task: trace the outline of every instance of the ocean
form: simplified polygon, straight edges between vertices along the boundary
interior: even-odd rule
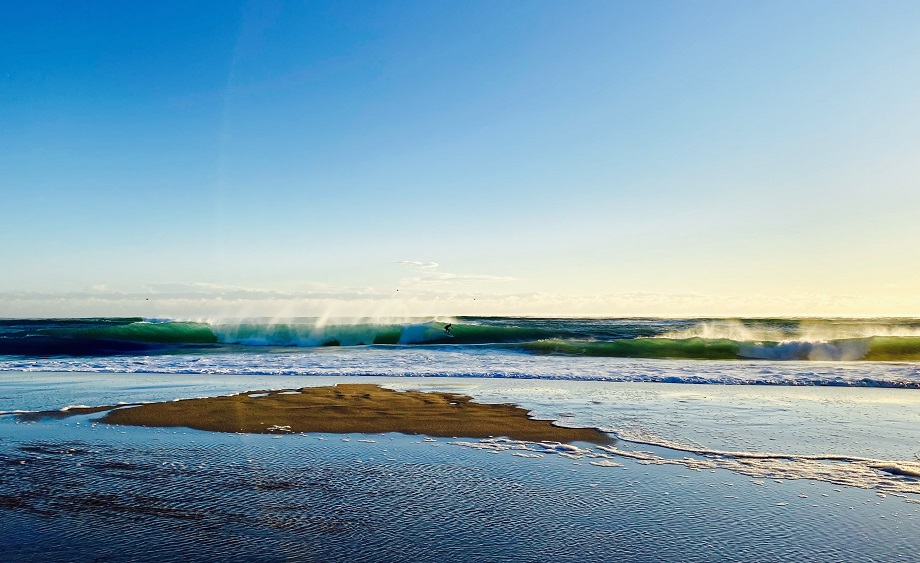
[[[571,319],[458,317],[442,319],[246,319],[195,321],[131,318],[0,320],[0,371],[77,371],[84,372],[288,375],[362,375],[525,378],[688,383],[874,386],[920,388],[920,319]]]
[[[900,561],[915,559],[920,523],[920,319],[578,319],[445,317],[422,319],[256,319],[182,320],[129,318],[0,320],[0,559],[14,561],[287,560],[410,561],[576,561],[851,560]],[[396,434],[222,434],[187,429],[119,427],[98,422],[99,414],[68,416],[68,407],[161,401],[352,382],[371,383],[398,390],[442,391],[472,396],[477,402],[517,404],[560,425],[597,427],[614,437],[613,445],[529,443],[505,439],[434,438]]]

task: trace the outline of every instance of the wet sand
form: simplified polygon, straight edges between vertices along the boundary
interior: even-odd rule
[[[483,404],[473,402],[471,397],[441,392],[395,391],[370,384],[341,384],[336,386],[249,392],[235,395],[145,404],[112,410],[100,422],[112,424],[159,427],[183,427],[220,432],[269,433],[302,432],[351,433],[377,433],[394,432],[442,437],[462,437],[479,438],[503,436],[518,440],[572,442],[580,441],[601,444],[612,443],[611,437],[595,428],[560,428],[548,420],[531,420],[526,409],[511,404]]]

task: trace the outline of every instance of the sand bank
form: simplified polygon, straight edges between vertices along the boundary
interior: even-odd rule
[[[374,433],[394,432],[442,437],[472,437],[506,436],[518,440],[541,441],[608,443],[612,441],[608,435],[596,429],[586,428],[565,428],[553,425],[551,420],[532,420],[525,409],[511,404],[482,404],[473,402],[471,397],[440,392],[394,391],[370,384],[341,384],[336,386],[249,392],[235,395],[146,404],[113,410],[100,420],[105,423],[138,426],[183,427],[222,432],[269,433],[299,432]]]

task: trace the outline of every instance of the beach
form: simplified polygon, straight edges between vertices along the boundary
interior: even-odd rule
[[[478,403],[519,404],[535,418],[575,427],[601,427],[614,439],[608,446],[581,441],[562,444],[501,438],[437,437],[387,432],[216,432],[177,427],[141,427],[103,423],[105,412],[34,419],[0,415],[2,551],[16,560],[136,560],[141,559],[438,561],[451,554],[466,560],[687,560],[903,560],[911,554],[920,523],[918,479],[843,461],[841,457],[908,461],[919,445],[914,390],[780,387],[721,386],[573,381],[366,377],[281,377],[31,372],[28,376],[0,372],[0,411],[36,411],[138,402],[182,404],[178,399],[264,393],[269,389],[363,385],[468,396]],[[787,457],[773,461],[731,456],[727,450],[777,453]],[[878,439],[871,425],[884,425],[891,440]],[[815,453],[838,458],[810,461]],[[853,427],[843,428],[843,414]]]
[[[5,2],[0,43],[0,563],[183,562],[734,562],[920,562],[920,188],[920,72],[920,1],[813,2],[464,1],[70,2]]]

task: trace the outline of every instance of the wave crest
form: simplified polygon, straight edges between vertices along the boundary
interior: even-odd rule
[[[920,321],[894,321],[886,326],[877,321],[859,321],[733,320],[686,321],[653,319],[514,319],[510,318],[410,319],[397,320],[271,319],[216,320],[201,322],[137,319],[0,320],[0,355],[39,356],[97,356],[119,354],[176,353],[233,347],[300,347],[389,345],[404,346],[476,346],[537,355],[569,355],[630,358],[721,360],[735,359],[821,361],[920,361]],[[842,333],[843,337],[825,338]]]

